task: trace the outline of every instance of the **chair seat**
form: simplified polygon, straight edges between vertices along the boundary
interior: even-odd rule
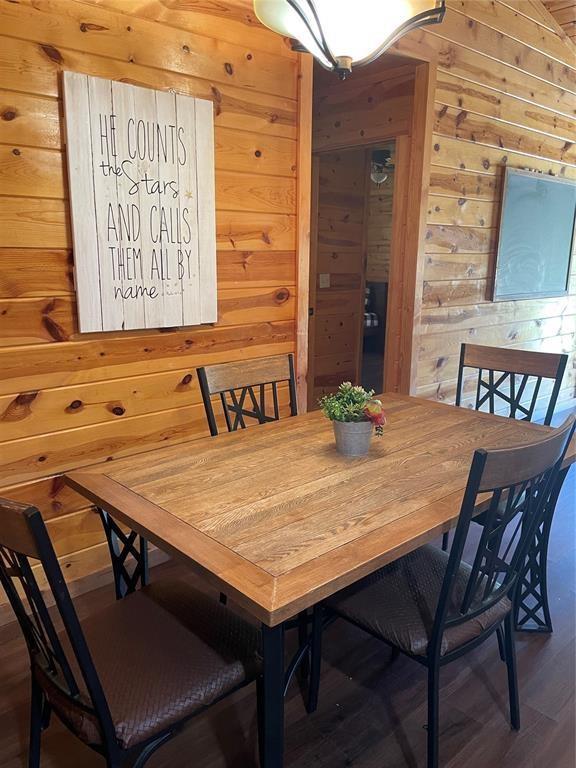
[[[261,672],[260,631],[226,608],[181,580],[163,580],[135,592],[82,622],[83,630],[110,709],[117,739],[124,749],[149,739],[208,706],[227,693],[254,679]],[[88,744],[98,744],[102,741],[95,718],[80,711],[49,681],[50,700],[58,714],[70,723],[77,734]],[[83,690],[81,698],[88,702],[87,692]],[[65,637],[61,637],[63,644],[70,647]],[[81,677],[75,672],[79,685]]]
[[[327,606],[336,613],[352,621],[374,635],[412,655],[425,656],[427,652],[436,610],[448,560],[448,554],[431,545],[426,545],[387,566],[373,574],[359,584],[343,591],[327,601]],[[464,623],[447,629],[444,633],[441,645],[441,656],[452,651],[479,636],[482,632],[501,621],[511,609],[511,601],[505,597],[487,611]],[[454,615],[464,596],[471,567],[463,563],[456,578],[453,595],[454,605],[448,615]]]

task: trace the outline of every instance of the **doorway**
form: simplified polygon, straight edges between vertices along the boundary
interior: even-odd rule
[[[364,318],[362,333],[362,346],[359,382],[364,388],[380,393],[384,390],[386,331],[389,281],[391,257],[395,159],[395,140],[369,150],[368,167],[369,179],[367,183],[365,259],[364,282],[365,297]]]
[[[351,381],[378,392],[383,391],[387,316],[387,301],[392,241],[392,217],[394,174],[394,141],[372,148],[359,148],[323,153],[317,158],[315,183],[317,187],[315,261],[311,289],[315,297],[311,324],[314,328],[315,385],[310,402],[315,403],[322,395],[334,390],[342,381]]]
[[[411,392],[415,376],[415,342],[421,297],[421,276],[429,164],[432,123],[421,117],[431,110],[433,70],[422,61],[391,55],[378,60],[342,83],[321,70],[314,73],[312,196],[311,205],[307,396],[309,409],[317,406],[318,399],[348,380],[376,391]]]

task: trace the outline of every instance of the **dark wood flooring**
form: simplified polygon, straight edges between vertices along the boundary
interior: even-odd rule
[[[575,562],[576,470],[571,471],[564,488],[553,527],[549,572],[554,632],[551,636],[522,635],[517,638],[521,700],[522,728],[518,733],[509,730],[505,665],[500,661],[495,638],[442,672],[440,756],[443,768],[573,768],[576,763],[575,649],[576,629]],[[426,671],[403,656],[392,662],[388,649],[342,621],[333,625],[326,633],[323,681],[318,712],[307,717],[296,684],[288,697],[286,722],[287,768],[414,768],[425,765]],[[150,768],[253,768],[256,764],[255,697],[250,687],[196,719],[181,735],[159,751],[149,764]],[[28,702],[28,678],[25,647],[14,624],[0,629],[0,767],[17,768],[26,765]],[[42,768],[98,768],[104,761],[79,742],[55,720],[43,739]],[[114,599],[109,586],[77,600],[81,618]],[[154,577],[180,569],[167,563],[155,570]]]

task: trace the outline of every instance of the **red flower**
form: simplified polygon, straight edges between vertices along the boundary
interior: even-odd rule
[[[381,401],[374,399],[368,402],[364,410],[364,413],[368,420],[375,426],[377,435],[381,435],[383,431],[383,427],[386,425],[387,421],[386,415],[383,407]]]

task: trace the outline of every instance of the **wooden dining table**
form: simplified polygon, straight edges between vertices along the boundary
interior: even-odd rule
[[[68,484],[112,516],[188,566],[262,623],[264,683],[264,761],[267,768],[283,766],[284,714],[284,624],[304,610],[450,529],[456,523],[474,449],[504,447],[534,441],[549,434],[550,428],[411,397],[388,393],[382,397],[389,419],[382,438],[374,438],[367,457],[348,459],[336,453],[331,424],[317,411],[213,438],[186,442],[71,472],[66,477]],[[566,467],[576,460],[576,446],[573,441],[565,458]]]

